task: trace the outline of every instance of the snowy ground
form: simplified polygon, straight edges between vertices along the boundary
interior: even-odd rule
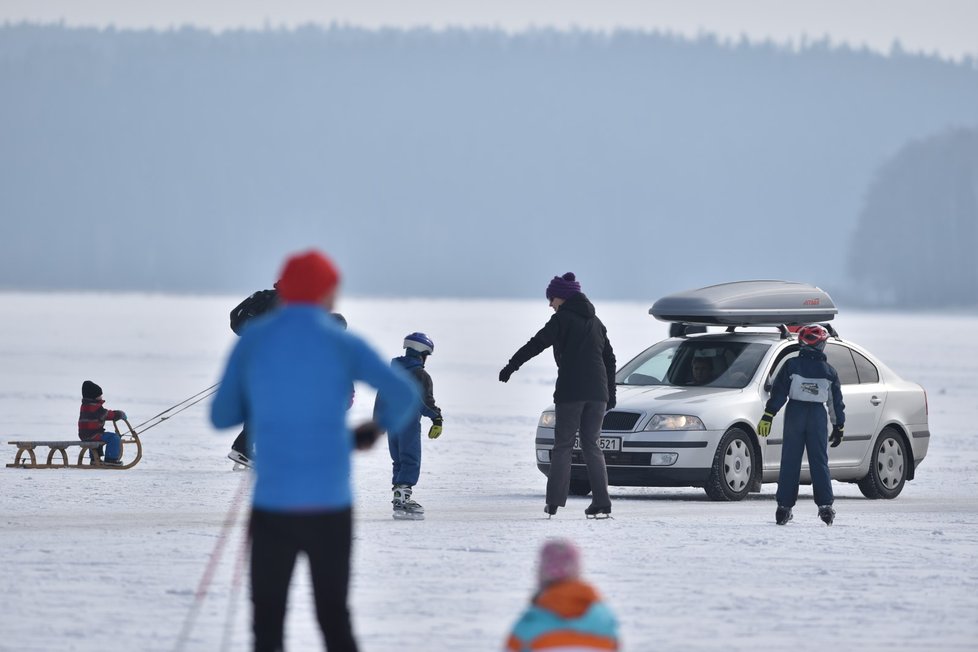
[[[626,650],[978,650],[978,339],[978,316],[847,313],[835,327],[929,390],[932,443],[915,481],[894,501],[868,501],[853,486],[836,483],[838,520],[831,529],[818,522],[807,486],[788,528],[773,525],[775,484],[740,504],[712,504],[699,489],[613,489],[615,519],[596,523],[583,518],[586,499],[574,499],[549,522],[542,513],[545,478],[534,468],[534,428],[539,412],[550,400],[555,369],[546,354],[520,370],[506,386],[495,381],[499,367],[551,314],[543,301],[344,300],[339,309],[386,356],[397,354],[404,333],[423,329],[437,342],[429,367],[446,418],[443,438],[424,444],[423,474],[415,494],[429,514],[424,522],[396,522],[389,517],[389,459],[384,446],[359,456],[356,463],[356,531],[352,609],[364,651],[497,650],[532,591],[535,553],[546,536],[567,536],[583,547],[586,575],[599,587],[620,619]],[[28,470],[0,468],[0,650],[175,650],[189,613],[200,606],[184,650],[248,649],[250,640],[246,577],[236,571],[249,475],[233,472],[224,456],[235,433],[209,429],[202,404],[145,433],[143,462],[130,471]],[[214,383],[232,342],[226,314],[241,297],[205,298],[129,295],[7,294],[0,329],[0,438],[74,438],[81,381],[91,378],[103,386],[109,408],[122,408],[135,424]],[[667,328],[647,315],[648,304],[597,302],[622,363],[664,335]],[[290,650],[320,649],[304,567],[299,568],[293,586],[286,641]],[[360,389],[352,418],[366,417],[373,397]],[[219,557],[215,555],[228,514],[239,516]],[[214,570],[202,602],[194,598],[210,561]],[[13,447],[4,444],[4,463],[13,461]]]

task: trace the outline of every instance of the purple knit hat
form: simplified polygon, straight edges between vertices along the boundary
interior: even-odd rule
[[[541,550],[538,571],[538,581],[541,588],[555,582],[577,578],[580,574],[580,555],[576,546],[571,542],[565,539],[554,539],[545,543]]]
[[[546,291],[546,296],[549,301],[555,298],[568,299],[573,295],[581,292],[581,284],[577,282],[574,274],[569,272],[559,277],[555,276],[550,282]]]

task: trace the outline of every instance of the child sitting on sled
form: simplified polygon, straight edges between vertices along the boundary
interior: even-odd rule
[[[123,410],[109,410],[103,407],[102,388],[93,382],[87,379],[82,386],[82,400],[78,425],[79,429],[79,438],[83,441],[105,442],[103,464],[113,466],[121,466],[121,437],[118,433],[106,431],[104,427],[106,420],[116,421],[128,419]]]

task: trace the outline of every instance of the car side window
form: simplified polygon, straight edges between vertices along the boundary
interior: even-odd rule
[[[854,359],[860,383],[879,383],[879,372],[875,365],[867,358],[855,350],[850,350]]]
[[[858,384],[860,380],[850,348],[836,344],[830,343],[826,345],[825,352],[829,364],[835,369],[839,376],[840,384],[845,385]]]

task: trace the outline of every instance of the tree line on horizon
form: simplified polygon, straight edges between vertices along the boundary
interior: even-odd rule
[[[881,166],[868,188],[849,255],[849,267],[867,302],[875,305],[929,308],[940,307],[978,307],[978,130],[958,127],[908,143]]]
[[[367,30],[339,27],[213,33],[201,30],[135,31],[7,24],[0,33],[0,209],[5,227],[0,243],[0,287],[241,293],[266,286],[287,252],[312,245],[331,252],[345,271],[347,291],[361,295],[474,297],[537,296],[552,275],[574,270],[589,293],[609,299],[649,299],[694,286],[747,278],[786,278],[813,282],[854,303],[914,305],[922,295],[892,288],[901,270],[864,262],[903,250],[877,242],[920,231],[947,212],[967,227],[967,208],[941,212],[944,190],[919,187],[903,176],[901,213],[880,203],[891,167],[912,167],[911,159],[955,156],[966,129],[978,126],[978,69],[973,61],[953,62],[898,50],[887,56],[816,41],[801,47],[633,32],[595,33],[542,30],[513,34],[490,30]],[[936,242],[912,234],[921,247],[911,264],[924,277],[935,269],[965,284],[967,270],[949,268]],[[943,293],[924,293],[935,305],[966,305],[969,288],[942,281]],[[962,257],[968,233],[953,231]],[[907,143],[938,141],[923,150]]]

